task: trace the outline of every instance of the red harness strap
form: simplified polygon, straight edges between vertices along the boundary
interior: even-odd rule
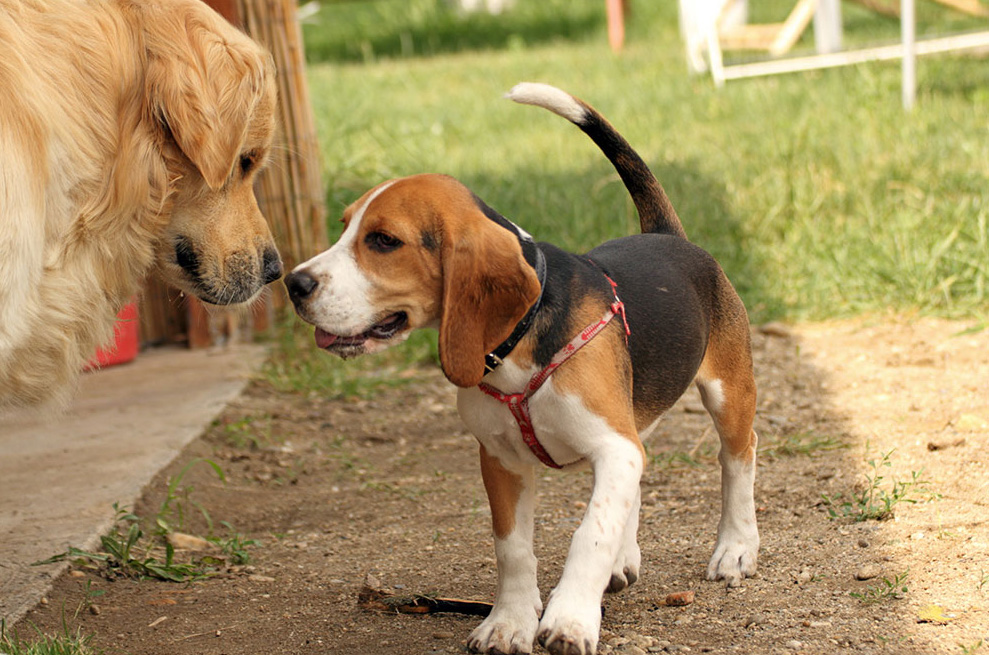
[[[558,469],[563,467],[556,463],[543,447],[536,436],[529,410],[529,399],[546,381],[554,371],[603,330],[617,314],[621,314],[625,330],[626,344],[630,331],[625,314],[624,305],[617,295],[617,284],[609,277],[605,275],[612,287],[615,300],[601,319],[597,322],[587,326],[562,349],[556,353],[549,364],[530,378],[522,392],[507,394],[483,382],[478,385],[481,391],[507,405],[517,422],[524,442],[541,462],[549,467]]]

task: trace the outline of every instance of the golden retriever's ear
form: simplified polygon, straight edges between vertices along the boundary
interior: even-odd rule
[[[202,3],[196,2],[178,10],[156,12],[148,8],[145,18],[146,48],[148,58],[146,88],[148,106],[156,118],[164,123],[187,158],[193,162],[211,189],[218,189],[224,185],[241,153],[252,117],[272,80],[274,66],[270,56],[251,40]]]
[[[439,336],[439,355],[444,373],[451,382],[460,387],[471,387],[479,384],[484,374],[485,356],[505,340],[539,296],[540,286],[537,274],[525,260],[516,236],[482,216],[478,223],[458,235],[445,235],[442,261],[443,277],[443,304]]]

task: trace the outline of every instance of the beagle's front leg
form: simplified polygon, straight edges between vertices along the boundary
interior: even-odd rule
[[[629,525],[633,512],[638,512],[639,485],[644,463],[638,442],[616,433],[610,433],[597,440],[599,446],[589,458],[594,476],[593,492],[588,507],[580,525],[574,534],[560,582],[552,592],[539,626],[538,640],[552,655],[593,655],[596,651],[600,627],[602,595],[608,586],[619,557],[627,545]]]
[[[480,449],[481,470],[492,513],[498,580],[494,606],[489,616],[473,631],[468,640],[468,647],[472,652],[510,655],[531,653],[542,606],[536,578],[537,563],[533,551],[534,496],[535,472],[532,465],[521,465],[521,472],[517,473],[509,470],[482,445]]]

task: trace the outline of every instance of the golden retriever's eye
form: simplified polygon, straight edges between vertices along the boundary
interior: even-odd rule
[[[241,154],[240,161],[240,167],[243,175],[246,175],[255,168],[257,161],[257,153],[253,151]]]
[[[371,232],[365,238],[365,242],[371,250],[381,253],[386,253],[391,252],[402,246],[403,242],[394,236],[381,232]]]

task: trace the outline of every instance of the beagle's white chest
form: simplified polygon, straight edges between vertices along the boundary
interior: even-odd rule
[[[611,430],[604,420],[589,410],[578,395],[561,393],[549,378],[528,400],[527,414],[533,429],[529,438],[535,438],[551,459],[562,467],[580,462],[591,452],[595,436]],[[487,451],[507,466],[522,464],[542,465],[540,460],[527,442],[518,420],[506,403],[475,387],[459,390],[457,400],[458,411],[465,424]],[[486,383],[507,395],[522,389],[536,370],[522,369],[507,361],[494,373],[485,378]]]

